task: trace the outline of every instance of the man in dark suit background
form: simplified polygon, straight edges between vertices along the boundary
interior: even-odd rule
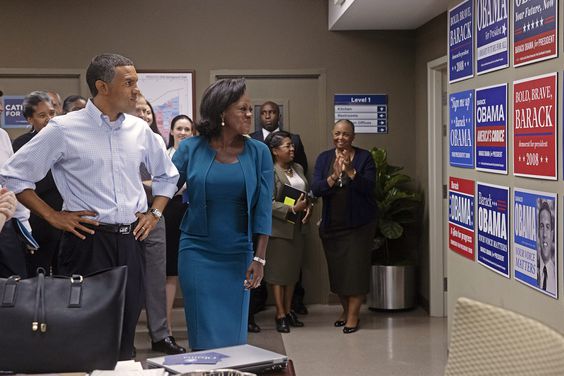
[[[281,130],[279,121],[280,119],[280,108],[275,102],[267,101],[261,105],[260,112],[260,129],[250,134],[250,137],[263,142],[270,133]],[[251,290],[248,330],[250,332],[260,332],[260,328],[256,323],[253,315],[264,308],[267,297],[267,289],[265,284],[262,282],[258,288]],[[305,174],[307,174],[307,167],[308,169],[307,159],[301,139],[298,134],[292,134],[291,138],[294,145],[295,154],[294,161],[302,166]],[[292,305],[292,310],[300,314],[308,314],[307,309],[303,303],[303,299],[305,292],[301,283],[301,272],[300,278],[295,287]]]

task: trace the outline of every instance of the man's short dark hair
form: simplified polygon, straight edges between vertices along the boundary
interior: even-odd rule
[[[539,230],[538,230],[540,233],[540,218],[542,211],[547,211],[548,215],[549,214],[551,226],[551,230],[554,238],[554,217],[551,210],[550,206],[548,202],[542,199],[541,204],[538,213],[538,218],[537,218],[539,225],[537,226]]]
[[[93,58],[86,72],[86,80],[93,98],[99,93],[96,87],[96,81],[99,80],[109,83],[112,81],[115,75],[115,68],[121,66],[134,66],[133,62],[129,59],[118,54],[101,54]]]
[[[47,93],[43,91],[33,91],[25,97],[22,104],[23,110],[23,115],[26,119],[33,116],[35,112],[35,107],[42,102],[52,103],[51,99]]]
[[[261,105],[260,109],[262,112],[263,107],[267,105],[269,105],[273,107],[276,111],[279,116],[280,114],[280,109],[278,104],[272,101],[266,101]]]

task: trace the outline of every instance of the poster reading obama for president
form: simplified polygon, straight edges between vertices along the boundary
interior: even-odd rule
[[[466,91],[450,94],[449,99],[449,162],[451,166],[466,168],[474,168],[474,90],[468,90]]]
[[[488,268],[508,278],[510,274],[509,271],[509,188],[477,182],[477,189],[477,261]]]
[[[529,78],[524,80],[514,81],[513,90],[513,153],[514,175],[553,180],[557,179],[556,127],[557,91],[557,72],[545,75]]]
[[[448,41],[449,67],[449,83],[452,83],[473,77],[473,49],[474,45],[473,38],[473,6],[474,0],[465,0],[448,11],[449,29]]]
[[[514,41],[513,45],[514,53],[514,65],[515,67],[548,59],[558,56],[557,41],[557,34],[558,0],[514,0],[513,25],[513,29]]]
[[[478,75],[504,68],[509,66],[509,0],[477,0],[476,9],[476,21],[477,25],[476,42],[476,70]]]
[[[474,181],[453,177],[449,177],[449,248],[454,251],[467,258],[474,260],[474,206],[475,198],[474,194],[475,190]]]
[[[507,174],[507,142],[506,138],[507,132],[507,84],[478,89],[476,89],[476,127],[475,131],[476,135],[476,169],[478,170],[502,174]]]
[[[557,231],[557,195],[553,193],[540,192],[516,188],[514,192],[513,223],[514,223],[513,260],[515,279],[554,298],[558,297],[557,269],[558,269],[556,240],[558,236]]]

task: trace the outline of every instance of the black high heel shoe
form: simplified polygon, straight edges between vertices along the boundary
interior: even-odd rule
[[[338,320],[334,322],[334,326],[337,327],[341,327],[345,326],[346,322],[345,320]]]
[[[290,331],[290,329],[288,321],[286,315],[285,317],[279,318],[275,318],[276,326],[276,330],[281,333],[289,333]]]
[[[357,322],[356,326],[352,327],[343,327],[343,333],[348,334],[353,333],[357,331],[358,331],[360,322],[360,318]]]

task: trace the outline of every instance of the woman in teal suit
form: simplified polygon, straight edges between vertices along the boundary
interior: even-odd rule
[[[271,152],[274,162],[274,179],[275,187],[272,205],[272,234],[267,249],[268,264],[265,268],[265,279],[272,287],[276,308],[275,321],[277,332],[288,333],[291,326],[300,327],[304,325],[291,309],[294,286],[298,280],[302,263],[302,255],[304,247],[304,236],[310,215],[310,208],[307,197],[309,186],[301,165],[294,162],[294,145],[292,141],[291,134],[285,131],[280,131],[269,134],[265,141]],[[286,185],[304,192],[294,203],[284,202],[283,191]]]
[[[200,135],[183,140],[173,157],[173,162],[180,172],[179,187],[186,181],[189,205],[180,227],[181,232],[178,267],[180,284],[183,292],[190,347],[197,350],[237,345],[247,343],[247,324],[249,301],[249,289],[257,287],[263,277],[266,247],[271,230],[272,217],[273,164],[268,148],[264,143],[245,137],[251,130],[252,104],[246,93],[245,81],[240,79],[226,79],[215,82],[203,94],[200,110],[201,120],[195,125]],[[256,254],[253,258],[253,234],[256,240]]]

